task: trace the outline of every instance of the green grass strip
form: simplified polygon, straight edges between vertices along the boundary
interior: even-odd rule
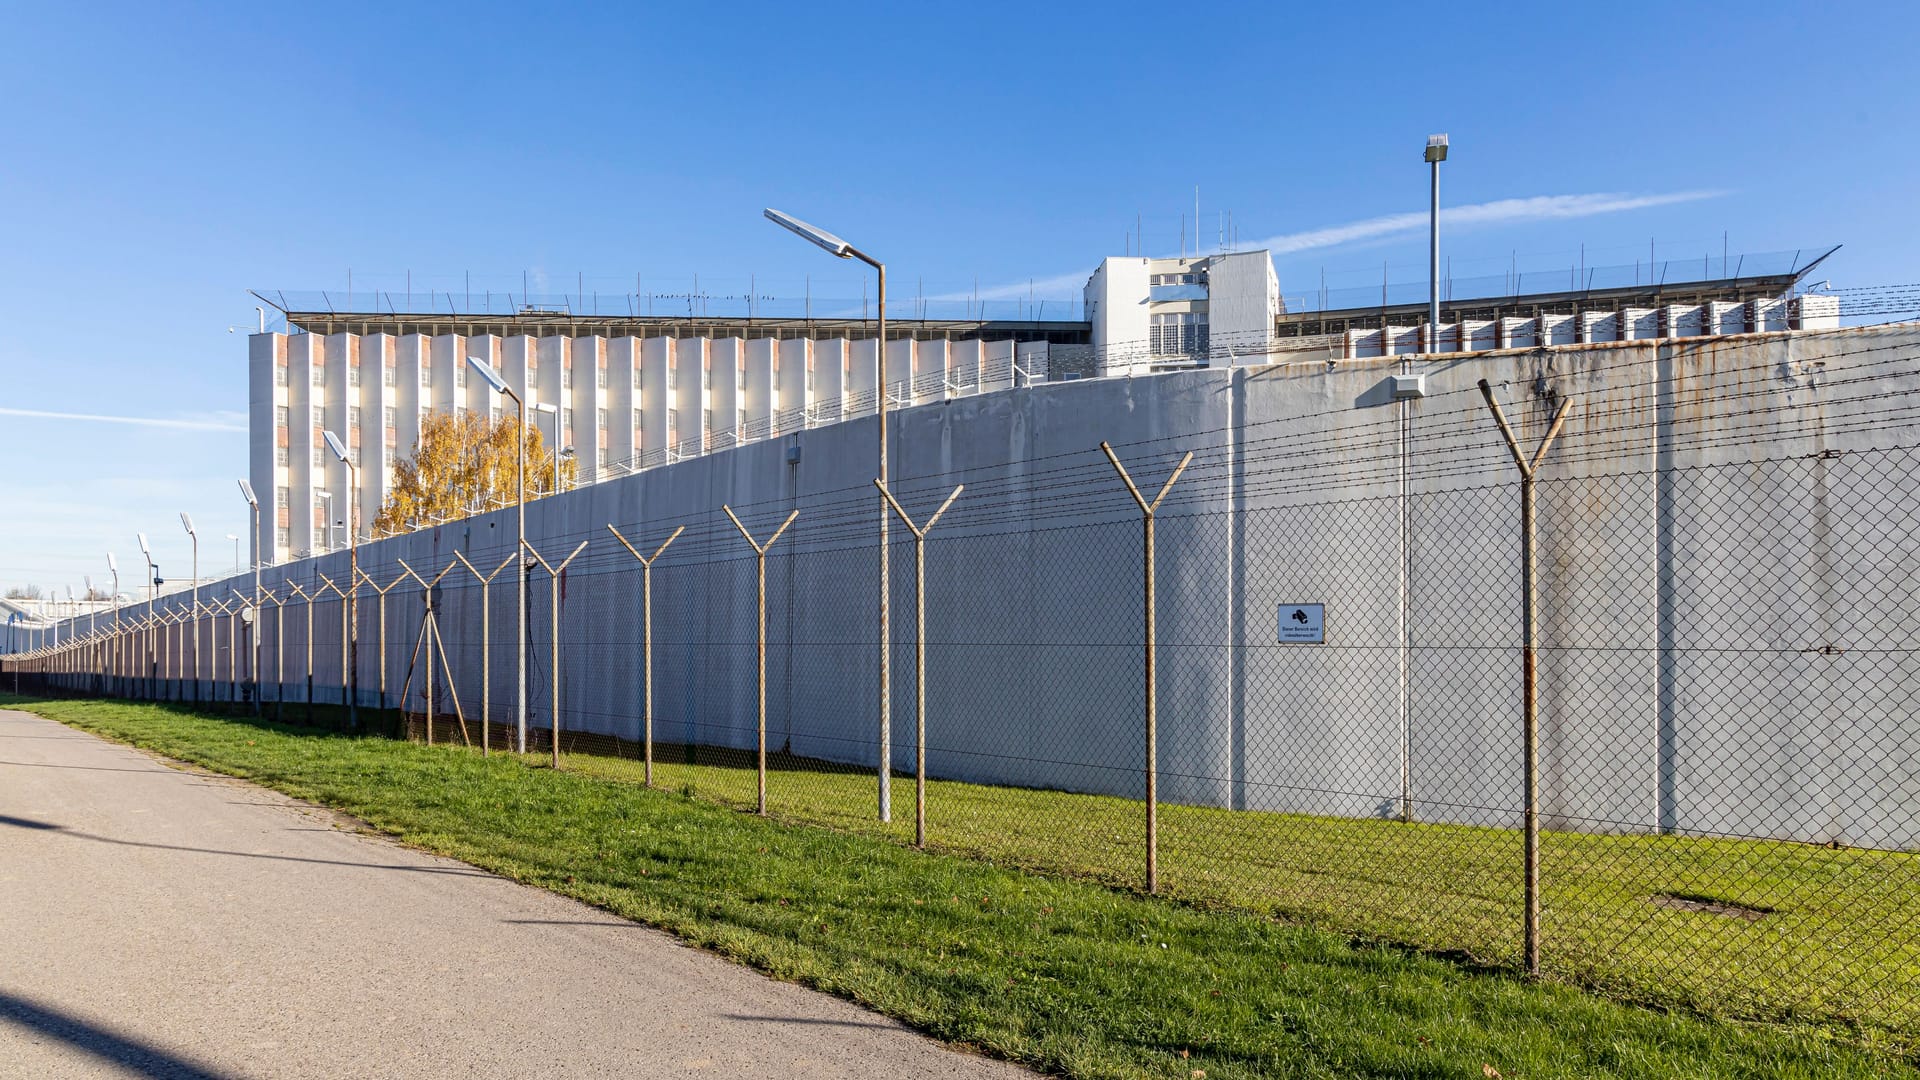
[[[1058,1073],[1084,1077],[1554,1077],[1862,1077],[1920,1073],[1885,1046],[1862,1048],[1831,1028],[1750,1025],[1631,1007],[1558,984],[1538,984],[1391,947],[1359,945],[1321,929],[1252,914],[1155,900],[1076,878],[1044,876],[973,858],[915,852],[887,839],[760,818],[700,799],[573,771],[552,772],[516,758],[199,715],[159,705],[0,697],[2,703],[348,812],[410,844],[643,921],[774,975],[855,1000],[941,1038]]]

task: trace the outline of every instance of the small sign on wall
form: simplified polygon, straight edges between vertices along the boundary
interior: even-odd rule
[[[1278,644],[1324,644],[1324,605],[1319,603],[1301,604],[1280,604],[1278,611]]]

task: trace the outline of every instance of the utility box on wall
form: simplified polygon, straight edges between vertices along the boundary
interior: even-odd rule
[[[1417,399],[1427,396],[1424,374],[1395,374],[1390,376],[1392,395],[1396,400]]]

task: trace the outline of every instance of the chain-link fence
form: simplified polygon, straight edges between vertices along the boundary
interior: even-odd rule
[[[1191,387],[1231,395],[1227,419],[1058,446],[1036,437],[1017,458],[944,456],[887,486],[832,482],[668,516],[607,495],[579,499],[519,549],[508,518],[358,552],[357,636],[336,562],[275,569],[256,610],[232,608],[231,692],[184,676],[200,695],[302,721],[358,710],[360,721],[718,801],[751,812],[1293,921],[1578,984],[1634,1001],[1766,1021],[1813,1023],[1912,1045],[1920,1025],[1920,675],[1918,343],[1900,331],[1773,339],[1739,349],[1670,345],[1533,354],[1427,370],[1423,395],[1388,377],[1411,366],[1243,374]],[[128,610],[121,627],[6,668],[62,672],[50,685],[183,698],[179,643]],[[358,636],[356,677],[341,676]]]

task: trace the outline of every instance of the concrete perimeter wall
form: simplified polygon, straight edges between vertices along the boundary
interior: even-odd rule
[[[1573,403],[1539,485],[1543,809],[1552,827],[1598,831],[1674,830],[1897,848],[1920,846],[1909,808],[1920,795],[1920,725],[1912,707],[1920,595],[1903,584],[1919,554],[1912,418],[1886,404],[1920,389],[1920,330],[1897,328],[1628,342],[1468,354],[1426,363],[1395,357],[1208,370],[1008,389],[894,413],[891,468],[901,500],[921,519],[960,481],[968,487],[927,544],[929,763],[937,777],[1141,795],[1141,515],[1097,447],[1110,441],[1150,498],[1186,451],[1196,459],[1159,511],[1160,793],[1170,801],[1257,809],[1514,825],[1521,803],[1519,491],[1516,470],[1475,385],[1489,379],[1529,450],[1562,399]],[[566,729],[639,737],[641,567],[607,532],[610,522],[647,554],[679,525],[688,529],[654,568],[656,738],[746,748],[755,743],[754,559],[719,508],[729,503],[760,539],[795,508],[801,515],[768,557],[768,716],[771,748],[851,764],[875,762],[874,417],[869,416],[759,441],[529,504],[527,535],[549,561],[590,542],[565,576],[561,614],[562,721]],[[513,550],[511,509],[360,547],[361,566],[384,585],[406,564],[431,577],[459,552],[489,571]],[[481,590],[456,566],[436,600],[464,710],[480,711]],[[895,764],[912,768],[912,546],[894,526]],[[515,592],[508,569],[491,590],[491,714],[511,717]],[[388,693],[398,695],[420,627],[421,590],[409,580],[388,593]],[[549,723],[550,612],[545,572],[533,573],[532,722]],[[1278,645],[1280,606],[1326,604],[1325,645]],[[316,607],[316,684],[339,686],[338,609]],[[268,587],[346,580],[343,552],[267,571]],[[375,701],[374,598],[362,601],[362,698]],[[304,608],[284,610],[288,670],[304,672]],[[1389,374],[1423,372],[1428,395],[1404,407],[1391,396]],[[275,608],[267,606],[262,664],[274,678]]]

